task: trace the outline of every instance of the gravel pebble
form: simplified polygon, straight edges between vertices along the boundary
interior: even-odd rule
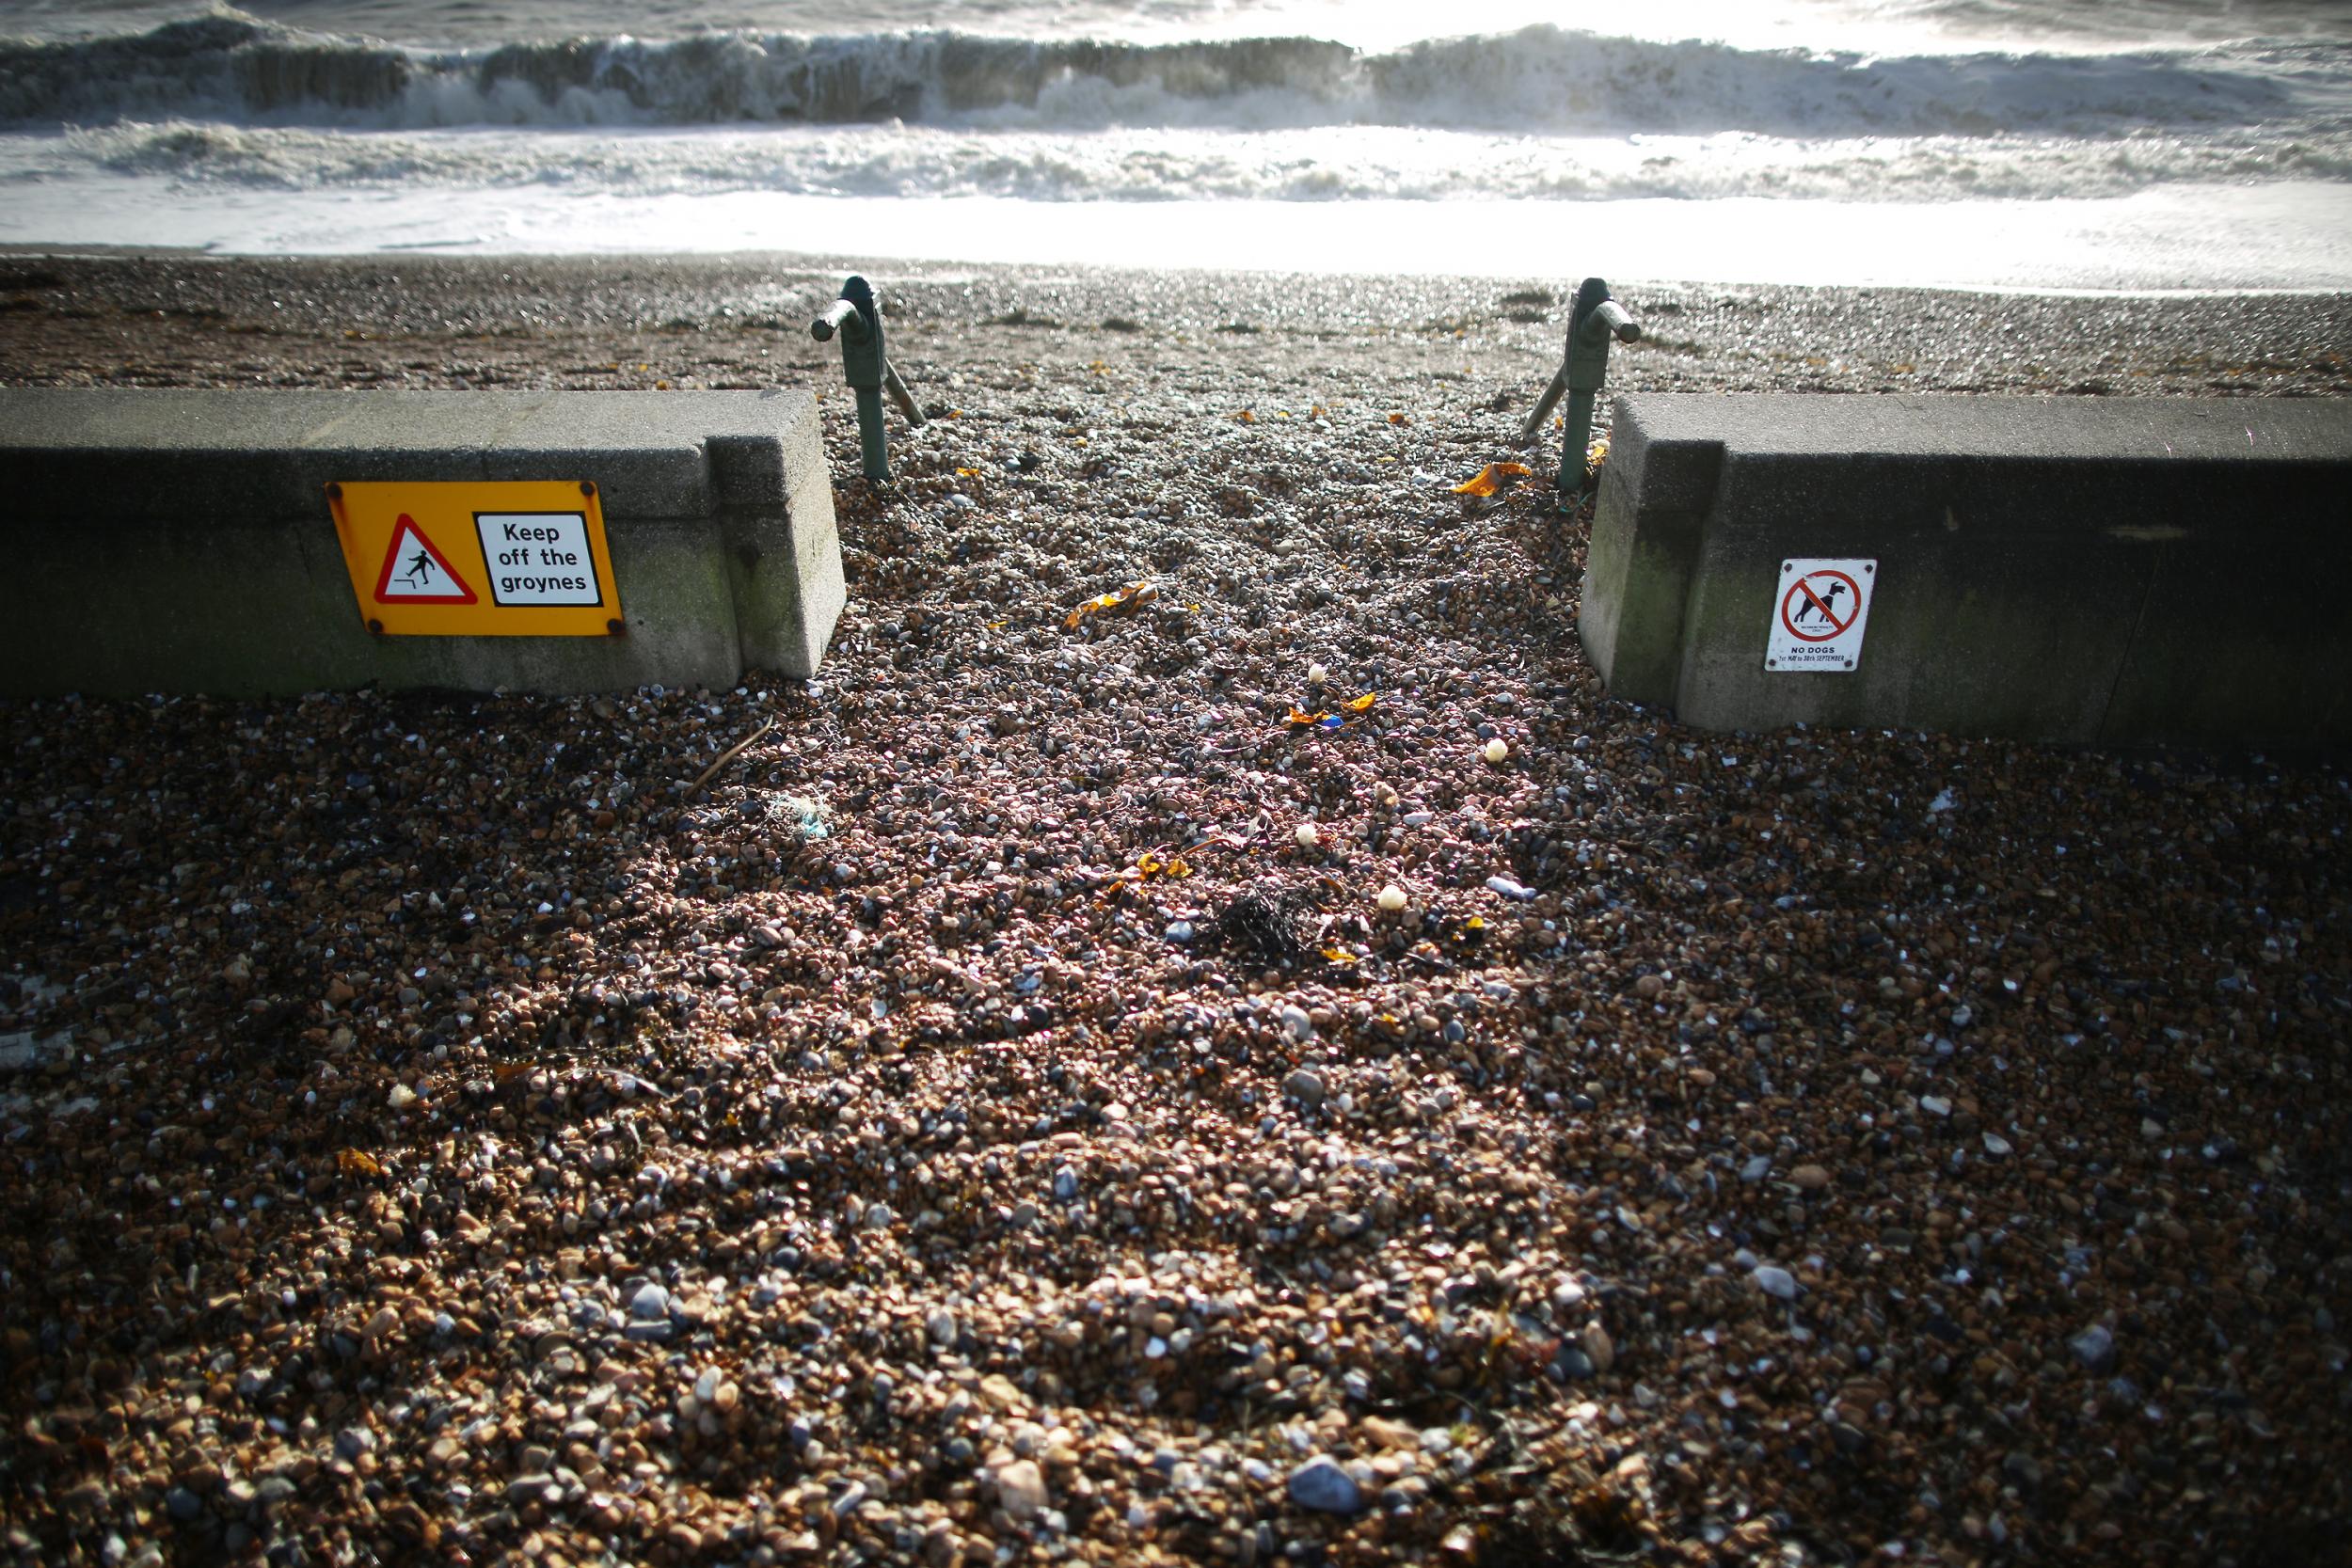
[[[1036,1518],[1048,1505],[1049,1497],[1042,1472],[1036,1463],[1027,1459],[1016,1459],[998,1467],[995,1472],[995,1484],[999,1502],[1009,1515],[1018,1522]]]
[[[1322,1513],[1353,1514],[1362,1506],[1361,1489],[1358,1481],[1332,1457],[1319,1454],[1295,1469],[1289,1477],[1286,1489],[1290,1499],[1300,1507]]]
[[[2095,1373],[2105,1373],[2113,1368],[2116,1358],[2114,1338],[2110,1330],[2102,1324],[2093,1324],[2069,1339],[2069,1347],[2076,1358],[2089,1370]]]

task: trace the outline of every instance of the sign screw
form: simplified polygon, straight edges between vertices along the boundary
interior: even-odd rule
[[[594,496],[596,492],[596,487],[593,482],[581,481],[580,484],[580,490],[583,496]]]
[[[617,618],[608,620],[608,632],[610,636],[616,638],[625,638],[628,634],[628,629],[625,622]]]
[[[326,494],[331,499],[341,500],[342,494],[342,489],[339,483],[329,483],[325,487]]]
[[[370,618],[367,624],[368,630],[374,635],[380,636],[384,634],[384,626],[380,619]]]

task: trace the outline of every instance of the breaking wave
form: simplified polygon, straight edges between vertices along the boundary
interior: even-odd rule
[[[1536,24],[1513,33],[1422,41],[1382,54],[1304,37],[1152,43],[984,37],[943,30],[829,37],[733,31],[657,42],[612,35],[440,51],[316,34],[226,11],[131,34],[49,41],[0,40],[0,121],[18,129],[171,119],[237,125],[385,130],[493,126],[518,127],[914,124],[980,129],[1081,131],[1157,126],[1246,130],[1386,125],[1549,135],[1745,133],[1820,138],[2014,135],[2126,137],[2166,128],[2328,135],[2352,129],[2352,52],[2336,43],[2284,40],[2106,54],[1979,53],[1890,57],[1618,38]]]
[[[2096,144],[2027,137],[1855,138],[1795,143],[1750,135],[1505,139],[1372,128],[1271,133],[1116,130],[1084,137],[930,127],[375,133],[177,122],[97,127],[65,133],[46,159],[118,175],[160,177],[187,183],[284,191],[374,188],[572,191],[637,198],[739,193],[865,198],[993,197],[1028,200],[1712,199],[1751,196],[1846,200],[2031,199],[2122,196],[2162,184],[2352,180],[2352,139],[2249,143],[2242,138],[2142,135]]]

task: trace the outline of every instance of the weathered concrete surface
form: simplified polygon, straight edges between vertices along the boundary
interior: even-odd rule
[[[750,667],[804,677],[816,671],[847,594],[815,404],[806,392],[593,393],[237,391],[0,389],[0,465],[8,478],[0,529],[0,690],[12,695],[183,691],[256,695],[370,685],[553,691],[732,684]],[[583,479],[597,483],[627,637],[371,637],[357,607],[323,490],[330,481]]]
[[[1588,556],[1580,634],[1613,695],[1664,705],[1700,728],[1756,731],[1802,722],[2117,744],[2344,746],[2352,733],[2352,403],[2326,400],[2026,399],[1830,395],[1621,397]],[[1870,557],[1879,562],[1861,661],[1852,673],[1768,671],[1764,652],[1784,559]]]

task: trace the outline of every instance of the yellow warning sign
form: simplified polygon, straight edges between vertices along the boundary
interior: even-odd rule
[[[439,636],[611,636],[622,630],[623,621],[596,488],[587,481],[338,483],[327,487],[329,506],[364,624],[376,634]]]

